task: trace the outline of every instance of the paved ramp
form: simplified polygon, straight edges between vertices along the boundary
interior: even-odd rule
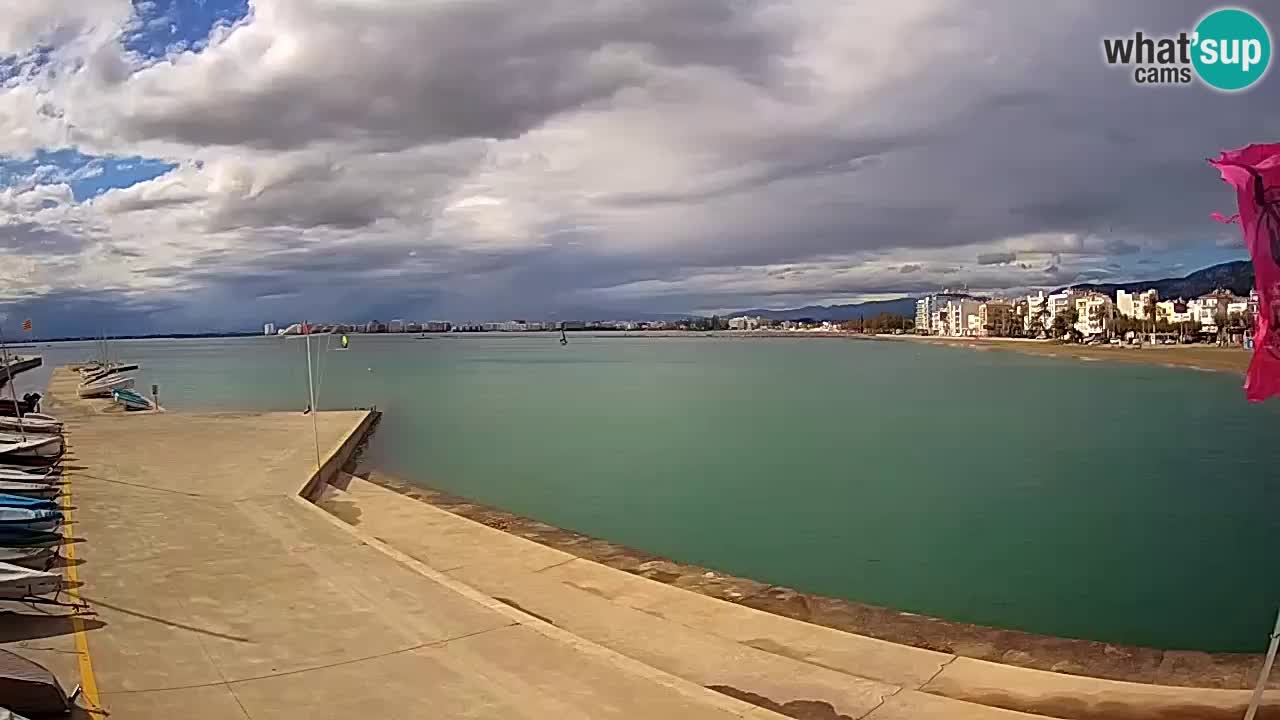
[[[126,415],[100,413],[101,405],[74,400],[74,378],[59,370],[51,387],[52,409],[68,421],[70,484],[81,596],[98,612],[80,631],[64,619],[18,615],[0,617],[4,645],[50,666],[69,687],[81,681],[114,718],[308,718],[681,718],[777,718],[768,711],[671,676],[587,642],[369,545],[333,518],[295,495],[316,466],[310,418],[300,414],[183,415],[177,413]],[[321,451],[328,455],[360,424],[363,413],[320,413]]]

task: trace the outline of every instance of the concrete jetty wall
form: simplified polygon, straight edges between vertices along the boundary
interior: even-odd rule
[[[341,469],[367,440],[381,417],[381,413],[375,409],[371,409],[366,412],[356,429],[337,447],[331,453],[321,464],[318,470],[311,475],[299,493],[301,497],[314,503],[321,497],[324,486],[332,482],[338,475]]]

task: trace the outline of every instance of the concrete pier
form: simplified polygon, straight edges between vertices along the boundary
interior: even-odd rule
[[[74,620],[16,605],[0,616],[2,646],[46,664],[68,688],[82,683],[85,705],[102,707],[115,718],[253,718],[558,718],[662,717],[731,719],[779,717],[767,710],[659,671],[553,627],[414,562],[373,547],[349,528],[297,495],[316,469],[310,417],[300,414],[103,414],[103,401],[76,400],[74,375],[59,369],[51,383],[48,408],[66,420],[74,563],[66,572],[80,584],[76,591],[97,613]],[[325,412],[318,415],[322,457],[330,457],[364,421],[363,412]]]

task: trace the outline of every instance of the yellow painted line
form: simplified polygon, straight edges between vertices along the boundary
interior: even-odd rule
[[[77,610],[71,617],[82,690],[88,716],[92,718],[106,717],[99,702],[99,696],[84,624],[81,614]],[[82,604],[79,591],[79,581],[72,530],[72,503],[69,482],[63,488],[62,500],[64,521],[63,532],[66,542],[63,547],[66,560],[66,576],[70,587],[67,593],[76,605]]]

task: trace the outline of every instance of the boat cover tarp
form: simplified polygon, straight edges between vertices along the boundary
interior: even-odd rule
[[[58,556],[57,548],[52,546],[36,546],[34,547],[0,547],[0,563],[6,563],[36,570],[47,570]]]
[[[59,545],[62,541],[62,535],[53,532],[32,530],[19,526],[0,526],[0,546],[7,547],[26,547]]]
[[[40,664],[8,651],[0,649],[0,700],[9,711],[29,716],[44,716],[66,713],[71,708],[67,696],[52,673]]]
[[[10,494],[0,491],[0,507],[24,508],[31,510],[41,510],[58,511],[58,505],[56,501],[51,499],[26,496],[18,494]]]
[[[33,497],[48,498],[57,497],[60,488],[46,482],[32,482],[16,481],[0,478],[0,493]]]
[[[29,525],[52,522],[60,523],[62,516],[61,512],[56,510],[34,510],[22,508],[6,507],[0,507],[0,526]]]
[[[9,563],[0,562],[0,597],[7,598],[20,598],[41,595],[56,592],[61,588],[61,575],[40,570],[23,567]]]

